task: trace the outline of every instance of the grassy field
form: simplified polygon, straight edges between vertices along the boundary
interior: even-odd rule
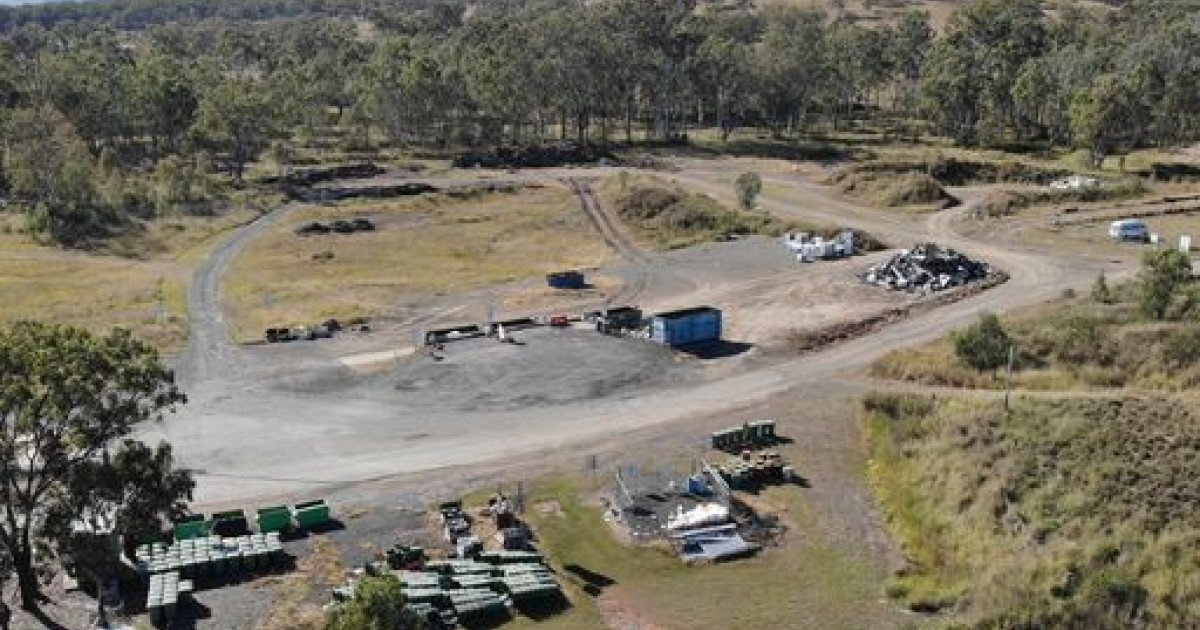
[[[223,292],[237,339],[259,339],[265,327],[316,323],[329,318],[345,319],[378,314],[406,300],[423,299],[534,276],[561,269],[598,266],[609,258],[609,251],[593,231],[578,204],[566,188],[556,185],[542,188],[527,188],[515,193],[443,194],[381,202],[352,202],[298,211],[245,249],[226,276]],[[308,222],[367,217],[378,226],[377,231],[298,237],[293,229]]]
[[[781,515],[789,528],[782,546],[769,548],[759,557],[716,565],[688,567],[662,548],[637,547],[620,542],[597,504],[587,498],[596,495],[590,481],[560,475],[533,484],[526,517],[567,584],[573,606],[564,613],[542,621],[523,619],[505,628],[560,630],[601,630],[612,627],[675,628],[694,630],[771,630],[783,627],[799,629],[883,628],[894,624],[889,608],[876,606],[880,585],[855,553],[824,538],[815,509],[797,486],[767,489],[755,500]]]
[[[186,291],[192,269],[208,248],[226,231],[255,217],[257,213],[243,209],[214,217],[176,217],[149,222],[143,229],[108,241],[91,253],[44,246],[10,228],[20,222],[9,216],[10,229],[0,235],[0,322],[33,319],[75,325],[101,332],[117,325],[128,328],[166,352],[180,350],[187,342]]]
[[[1010,412],[998,402],[950,398],[876,394],[865,399],[872,451],[871,476],[891,529],[902,545],[909,565],[892,580],[888,593],[917,610],[945,610],[947,628],[1192,628],[1200,618],[1200,592],[1194,579],[1200,533],[1194,517],[1200,498],[1195,475],[1183,474],[1200,452],[1200,430],[1194,401],[1163,398],[1076,398],[1061,400],[1018,399]]]

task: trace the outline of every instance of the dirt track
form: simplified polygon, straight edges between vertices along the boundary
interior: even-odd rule
[[[309,389],[278,388],[276,378],[304,362],[270,365],[270,354],[256,354],[248,371],[244,352],[227,341],[216,288],[221,273],[243,245],[291,208],[282,209],[241,230],[219,247],[198,273],[190,298],[194,327],[192,346],[181,365],[185,384],[193,394],[193,404],[150,432],[172,440],[181,461],[198,472],[197,500],[205,504],[278,496],[299,496],[390,476],[456,466],[483,466],[544,451],[587,444],[631,431],[713,416],[784,394],[802,396],[806,390],[823,391],[891,348],[930,339],[971,320],[981,310],[1003,311],[1040,301],[1093,279],[1097,270],[1089,265],[1078,266],[1049,254],[1017,251],[961,237],[952,228],[951,218],[963,209],[920,217],[890,215],[865,209],[800,175],[768,175],[771,186],[762,200],[763,208],[781,215],[838,223],[871,231],[899,245],[933,239],[986,259],[1009,272],[1013,280],[999,288],[818,353],[780,363],[746,362],[736,370],[717,370],[713,378],[647,387],[634,397],[596,399],[530,408],[464,411],[452,391],[444,408],[412,408],[394,400],[347,394],[349,390],[315,383],[337,383],[351,378],[344,367],[314,360]],[[738,172],[736,163],[685,164],[675,179],[720,197],[733,194],[729,183]],[[691,291],[736,291],[739,280],[694,282]],[[675,279],[675,299],[687,299],[687,282]],[[520,177],[562,177],[550,171]],[[662,272],[669,275],[672,265],[664,262]]]

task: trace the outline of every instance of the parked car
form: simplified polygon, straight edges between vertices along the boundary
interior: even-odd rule
[[[570,323],[568,317],[564,315],[555,315],[550,317],[549,321],[549,325],[553,327],[567,327]]]
[[[1109,229],[1109,236],[1115,240],[1122,241],[1150,242],[1151,238],[1149,229],[1145,222],[1139,219],[1124,219],[1111,222]]]

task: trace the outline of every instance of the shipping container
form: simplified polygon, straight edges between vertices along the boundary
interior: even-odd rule
[[[656,314],[651,319],[650,338],[656,342],[675,347],[719,340],[722,334],[722,315],[720,310],[708,306]]]

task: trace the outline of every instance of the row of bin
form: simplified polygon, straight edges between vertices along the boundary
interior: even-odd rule
[[[179,541],[169,546],[159,543],[138,546],[135,553],[136,567],[141,574],[150,578],[153,584],[156,575],[175,573],[189,579],[221,581],[226,578],[262,570],[271,570],[281,565],[285,554],[278,533],[268,533],[229,538],[214,536]]]
[[[309,529],[321,527],[329,522],[331,515],[330,508],[323,499],[296,504],[290,507],[282,505],[263,508],[258,510],[256,516],[259,533],[284,532],[294,529]],[[243,509],[214,513],[210,520],[202,514],[194,514],[174,522],[173,534],[176,540],[185,540],[208,536],[212,534],[227,537],[245,535],[251,532],[250,523]]]
[[[711,438],[712,447],[716,449],[731,452],[747,448],[773,444],[777,442],[776,423],[772,419],[747,423],[739,427],[734,427],[712,433]]]

